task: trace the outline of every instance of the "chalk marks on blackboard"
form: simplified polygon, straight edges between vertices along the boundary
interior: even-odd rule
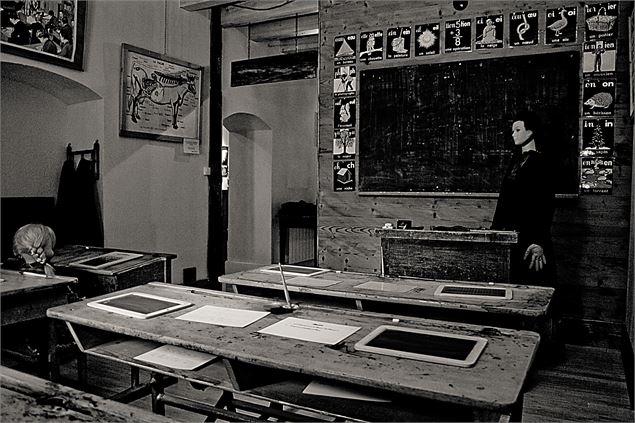
[[[487,16],[483,16],[476,18],[476,42],[475,44],[476,50],[483,49],[494,49],[503,47],[503,30],[504,20],[503,15],[491,15]]]
[[[368,62],[379,61],[383,59],[383,30],[375,30],[377,31],[362,32],[360,36],[360,61]]]
[[[538,28],[539,11],[523,11],[521,12],[514,12],[510,14],[509,42],[511,47],[534,45],[538,44],[538,39],[539,35]]]
[[[460,20],[445,21],[445,51],[448,52],[460,52],[458,51],[467,52],[472,51],[472,23],[471,19],[458,19]]]
[[[547,9],[546,20],[546,31],[545,36],[546,44],[576,42],[577,26],[577,9],[576,5],[571,7],[563,7],[555,9]]]
[[[429,24],[421,24],[415,26],[415,56],[425,56],[439,54],[440,50],[439,44],[440,44],[440,23],[431,23]]]

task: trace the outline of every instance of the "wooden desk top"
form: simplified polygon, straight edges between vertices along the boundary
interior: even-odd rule
[[[0,367],[0,421],[7,422],[70,422],[131,422],[147,423],[155,422],[160,423],[175,422],[171,419],[128,405],[109,400],[64,386],[24,373],[5,367]]]
[[[394,393],[460,404],[481,409],[497,410],[510,408],[517,400],[532,362],[540,339],[538,333],[406,317],[396,325],[401,326],[485,337],[488,343],[476,364],[469,369],[364,352],[355,351],[354,344],[381,324],[394,324],[390,315],[304,305],[292,314],[277,315],[271,314],[244,328],[224,327],[174,319],[178,316],[205,305],[256,310],[265,310],[272,302],[261,298],[159,283],[152,283],[118,292],[142,292],[190,302],[193,306],[168,314],[149,319],[137,319],[88,307],[86,301],[51,308],[47,312],[47,316],[87,327],[210,353],[230,360],[338,381],[377,388]],[[336,347],[257,333],[262,329],[289,316],[318,321],[362,327]]]
[[[11,270],[0,269],[0,278],[4,279],[0,284],[0,297],[4,298],[13,295],[31,293],[43,290],[77,283],[77,278],[73,277],[57,276],[49,278],[43,276],[37,276],[26,274]]]
[[[85,272],[109,275],[117,275],[157,261],[171,260],[177,257],[175,254],[161,253],[154,253],[135,251],[125,249],[107,248],[78,245],[67,245],[55,251],[55,255],[51,258],[51,264],[56,268],[62,268]],[[143,256],[101,269],[92,269],[70,266],[73,262],[98,256],[113,251],[129,252],[143,254]]]
[[[374,230],[375,236],[390,239],[407,239],[418,240],[441,241],[474,242],[484,243],[515,244],[519,241],[517,232],[511,231],[483,230],[450,231],[432,230],[402,229],[383,229],[379,228]]]
[[[399,277],[393,278],[361,273],[329,271],[312,277],[318,279],[326,279],[340,282],[326,287],[311,287],[294,285],[291,277],[287,276],[288,291],[335,297],[415,305],[447,309],[456,309],[490,313],[509,314],[531,317],[546,316],[555,288],[497,283],[491,286],[483,282],[453,281]],[[512,300],[502,300],[478,298],[451,297],[447,296],[441,297],[433,295],[440,284],[456,284],[479,287],[509,287],[512,291]],[[218,277],[220,282],[237,285],[283,290],[280,275],[254,269]],[[395,284],[401,286],[415,286],[412,290],[402,293],[356,288],[360,284],[371,281]]]

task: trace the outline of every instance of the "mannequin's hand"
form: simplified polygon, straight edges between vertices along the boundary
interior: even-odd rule
[[[547,263],[543,248],[536,244],[531,244],[527,249],[524,255],[524,259],[531,257],[529,268],[530,270],[541,271],[546,263]]]

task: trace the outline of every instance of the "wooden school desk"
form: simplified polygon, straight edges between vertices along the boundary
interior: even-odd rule
[[[68,303],[69,297],[76,288],[77,278],[58,276],[48,278],[43,275],[32,275],[10,270],[0,269],[0,276],[3,280],[0,284],[0,314],[2,327],[46,318],[46,310],[54,306]],[[53,345],[56,339],[45,336],[38,342],[39,363],[40,371],[45,371],[48,367],[48,355],[52,354],[54,350]],[[3,341],[3,353],[15,356],[24,355],[12,349],[17,345],[12,345],[5,333]],[[52,336],[55,331],[51,331]]]
[[[549,317],[549,309],[555,288],[511,284],[456,281],[411,278],[405,277],[400,278],[384,277],[371,274],[327,270],[329,271],[311,277],[311,279],[336,281],[339,283],[328,286],[316,286],[294,285],[293,276],[286,275],[288,289],[292,294],[292,301],[325,302],[336,299],[338,305],[354,305],[360,310],[373,310],[449,320],[456,320],[497,326],[537,330]],[[271,266],[220,276],[219,281],[237,293],[283,297],[281,277],[279,273],[270,273],[261,271]],[[510,300],[434,295],[438,288],[443,284],[450,285],[469,286],[479,288],[509,288],[513,294]],[[384,284],[385,290],[358,288],[358,286],[368,282]],[[410,290],[405,292],[396,292],[391,288],[414,287]]]
[[[511,251],[518,241],[518,233],[511,231],[477,230],[450,230],[376,229],[373,234],[381,238],[382,256],[384,273],[393,276],[407,276],[428,278],[510,283],[510,269]]]
[[[5,367],[0,367],[0,421],[7,422],[66,422],[70,421],[81,422],[114,422],[163,423],[174,421],[138,408],[108,400],[64,386],[24,373]]]
[[[263,311],[272,304],[270,300],[242,295],[156,283],[152,283],[122,291],[151,294],[192,303],[188,308],[148,319],[138,319],[89,307],[85,301],[48,309],[47,316],[66,322],[81,349],[87,353],[134,364],[129,341],[149,342],[152,346],[168,344],[216,355],[221,358],[230,376],[232,389],[249,394],[253,392],[274,400],[280,381],[309,377],[331,382],[373,389],[398,402],[418,405],[431,403],[444,405],[453,410],[467,410],[480,416],[519,413],[522,406],[522,388],[531,366],[539,341],[539,335],[532,332],[413,318],[405,318],[396,324],[389,315],[306,305],[290,314],[270,314],[244,328],[226,327],[175,319],[179,316],[205,305]],[[457,367],[354,350],[354,344],[379,326],[384,324],[484,337],[488,343],[474,367]],[[257,331],[291,316],[302,319],[355,326],[362,328],[341,342],[333,346],[263,334]],[[206,376],[209,366],[192,372],[152,369],[181,379],[202,381],[208,385],[224,388],[215,375]],[[265,395],[257,388],[267,389],[269,393]],[[397,404],[390,404],[390,409],[398,408]],[[138,361],[137,366],[147,365]]]
[[[171,261],[177,257],[175,254],[132,251],[131,250],[74,245],[67,245],[56,250],[51,262],[58,274],[79,277],[81,296],[91,297],[123,289],[153,281],[171,282]],[[138,253],[143,255],[137,258],[100,269],[90,269],[75,267],[71,263],[84,259],[93,258],[100,255],[116,251]]]

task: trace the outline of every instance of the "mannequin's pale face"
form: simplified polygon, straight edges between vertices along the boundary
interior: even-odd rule
[[[512,125],[512,135],[515,145],[518,146],[522,145],[533,133],[533,131],[525,129],[524,121],[515,121]]]

